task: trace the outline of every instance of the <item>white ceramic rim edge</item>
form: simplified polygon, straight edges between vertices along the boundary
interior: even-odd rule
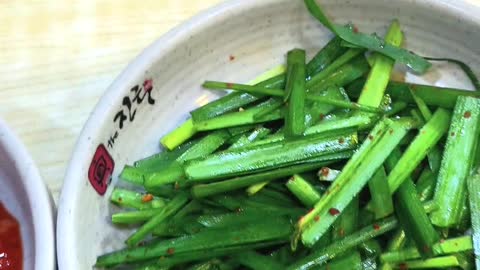
[[[146,48],[132,61],[127,66],[108,88],[94,108],[81,132],[76,144],[67,168],[59,202],[58,201],[57,236],[57,261],[59,269],[77,269],[73,262],[66,253],[77,254],[76,248],[73,242],[73,237],[62,238],[61,235],[74,235],[73,226],[62,226],[68,219],[69,213],[75,205],[72,203],[77,200],[71,198],[79,196],[75,191],[77,183],[68,180],[77,177],[77,173],[82,162],[92,157],[86,155],[91,153],[81,146],[88,143],[90,138],[96,138],[95,134],[99,132],[97,127],[106,120],[106,116],[110,106],[110,101],[115,99],[124,93],[116,90],[133,83],[144,74],[144,71],[151,65],[152,59],[159,57],[166,48],[174,46],[178,42],[175,36],[188,35],[194,29],[201,28],[208,19],[217,15],[226,16],[227,11],[241,4],[243,7],[258,4],[258,0],[245,0],[241,1],[233,0],[228,0],[201,12],[175,27],[163,35]],[[458,0],[453,4],[447,1],[423,0],[423,2],[435,4],[441,3],[450,7],[455,7],[456,12],[461,13],[466,17],[470,18],[474,18],[479,9],[468,9],[467,7],[472,8],[472,4],[463,0]]]
[[[55,245],[54,222],[54,213],[53,202],[47,189],[33,160],[22,142],[16,137],[14,132],[10,129],[4,121],[0,119],[0,128],[4,133],[2,140],[6,142],[4,145],[6,151],[10,156],[16,162],[23,185],[28,198],[29,205],[32,210],[32,217],[34,229],[35,249],[35,258],[34,256],[35,269],[40,269],[36,266],[47,266],[43,269],[55,269]],[[33,211],[33,205],[42,206],[42,211]],[[40,257],[39,251],[42,252]]]

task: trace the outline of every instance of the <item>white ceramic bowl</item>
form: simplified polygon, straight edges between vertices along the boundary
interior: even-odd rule
[[[262,72],[283,62],[285,53],[295,47],[305,48],[311,55],[331,38],[331,34],[310,16],[300,0],[239,0],[224,3],[197,16],[166,34],[138,56],[112,84],[91,115],[79,139],[68,169],[60,201],[57,236],[58,240],[58,262],[61,270],[91,269],[97,255],[122,247],[126,232],[114,228],[109,221],[110,207],[108,197],[123,166],[159,150],[158,142],[160,137],[188,117],[188,112],[216,97],[213,93],[202,90],[200,84],[206,79],[245,82]],[[406,47],[424,55],[458,58],[467,61],[475,70],[480,70],[480,18],[478,11],[464,1],[436,0],[322,0],[322,5],[330,16],[338,23],[354,22],[361,31],[383,34],[391,18],[398,18],[406,34]],[[424,79],[437,85],[451,85],[467,87],[465,78],[454,72],[439,73],[435,70]],[[135,103],[130,112],[123,102],[126,96],[133,99],[136,90],[142,98],[145,93],[144,81],[148,84],[153,80],[153,88],[150,93],[156,104],[150,104],[146,96],[140,104]],[[119,118],[123,112],[126,118],[121,128]],[[109,183],[108,176],[111,171],[113,181]]]
[[[0,120],[0,184],[1,188],[0,197],[0,201],[17,220],[20,224],[21,228],[24,261],[23,265],[25,270],[35,269],[36,270],[53,270],[55,267],[55,255],[54,222],[53,203],[34,163],[23,145],[15,136],[2,120]]]

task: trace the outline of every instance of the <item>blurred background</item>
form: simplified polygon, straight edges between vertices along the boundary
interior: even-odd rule
[[[148,1],[118,0],[67,0],[63,1],[11,0],[2,0],[0,6],[0,117],[4,119],[26,145],[34,159],[56,202],[62,185],[65,170],[77,138],[90,113],[108,86],[130,61],[157,38],[191,16],[222,1],[220,0],[164,0]]]

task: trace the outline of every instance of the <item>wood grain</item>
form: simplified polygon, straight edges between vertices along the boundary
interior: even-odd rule
[[[168,30],[202,10],[221,2],[220,0],[155,0],[151,1],[111,0],[58,1],[20,0],[18,1],[0,1],[0,17],[3,21],[0,25],[0,115],[19,136],[29,150],[54,198],[57,202],[68,161],[72,153],[75,142],[88,116],[107,87],[128,63],[147,46]]]

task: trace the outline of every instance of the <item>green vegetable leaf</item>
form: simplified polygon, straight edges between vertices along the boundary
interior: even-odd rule
[[[306,7],[314,17],[338,36],[344,40],[354,45],[374,51],[378,52],[406,65],[414,71],[421,74],[426,72],[431,65],[427,60],[404,49],[399,48],[385,43],[385,41],[379,37],[356,32],[347,26],[341,26],[333,24],[325,15],[320,7],[316,4],[315,0],[305,0]]]

